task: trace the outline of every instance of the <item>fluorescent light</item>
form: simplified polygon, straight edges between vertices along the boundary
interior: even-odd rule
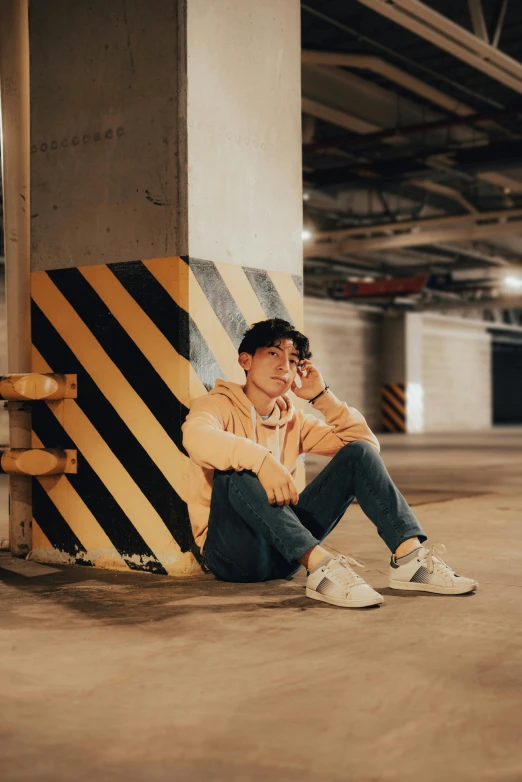
[[[305,241],[309,240],[312,236],[312,234],[310,230],[304,229],[302,231],[302,240]]]
[[[522,278],[517,277],[513,275],[508,275],[503,278],[503,284],[507,287],[513,289],[518,289],[516,290],[522,289]]]

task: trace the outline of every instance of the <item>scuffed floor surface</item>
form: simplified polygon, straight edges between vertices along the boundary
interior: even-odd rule
[[[522,581],[520,561],[522,538],[522,485],[492,486],[492,469],[467,481],[461,498],[416,505],[417,515],[433,541],[447,543],[447,558],[457,571],[477,577],[482,587],[476,595],[449,598],[387,590],[387,551],[358,507],[351,508],[330,540],[331,548],[355,555],[368,566],[361,574],[386,596],[383,608],[345,611],[306,599],[302,571],[294,580],[258,585],[231,585],[204,578],[181,581],[138,573],[116,574],[85,568],[45,567],[13,560],[0,552],[0,778],[5,782],[78,781],[275,782],[393,782],[456,780],[463,782],[521,782],[522,776],[521,720],[522,716]],[[420,492],[434,489],[427,479],[416,481],[414,475],[437,471],[436,451],[412,449],[410,461],[401,445],[403,480]],[[459,488],[447,480],[446,491],[457,493]],[[439,469],[449,470],[446,454]]]

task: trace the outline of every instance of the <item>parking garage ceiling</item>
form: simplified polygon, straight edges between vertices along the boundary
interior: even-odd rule
[[[522,304],[522,4],[514,0],[432,0],[424,4],[415,0],[307,0],[302,3],[302,78],[305,290],[313,295],[333,295],[384,306],[472,308],[480,304],[488,317],[521,324]],[[394,293],[392,280],[399,280]]]

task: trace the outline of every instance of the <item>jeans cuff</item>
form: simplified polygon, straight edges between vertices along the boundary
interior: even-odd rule
[[[422,545],[427,539],[427,537],[419,526],[414,526],[416,527],[402,529],[400,533],[395,536],[393,542],[387,540],[385,541],[393,554],[400,545],[407,540],[413,538],[417,537]]]
[[[300,545],[296,545],[293,549],[291,558],[288,557],[288,553],[285,557],[289,562],[299,562],[299,559],[308,551],[315,546],[320,545],[320,542],[316,539],[310,534],[310,536],[307,542],[302,541]]]

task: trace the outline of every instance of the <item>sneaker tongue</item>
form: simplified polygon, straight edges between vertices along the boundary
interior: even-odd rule
[[[364,583],[363,581],[346,562],[343,558],[331,561],[330,565],[331,569],[348,585],[352,585],[356,583]]]

